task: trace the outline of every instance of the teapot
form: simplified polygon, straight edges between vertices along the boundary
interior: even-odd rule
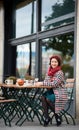
[[[17,79],[17,84],[21,86],[24,84],[24,80],[22,79]]]

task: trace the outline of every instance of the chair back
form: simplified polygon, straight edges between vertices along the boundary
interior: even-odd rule
[[[74,95],[73,94],[74,92],[75,80],[74,78],[67,78],[66,80],[65,87],[67,88],[68,96],[68,105],[69,103],[67,110],[70,108],[71,104],[74,99]]]
[[[68,88],[73,88],[74,87],[75,79],[73,78],[67,78],[66,80],[65,87]]]

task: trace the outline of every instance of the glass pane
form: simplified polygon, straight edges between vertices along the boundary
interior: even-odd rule
[[[32,46],[30,47],[32,47],[32,51],[30,52],[32,52],[31,57],[31,74],[34,78],[35,76],[35,60],[36,54],[35,56],[36,52],[36,43],[34,42],[32,42]]]
[[[71,77],[71,78],[73,77],[74,67],[74,34],[72,33],[68,33],[70,34],[65,34],[58,36],[52,37],[47,39],[43,39],[42,42],[42,78],[44,78],[46,73],[47,73],[48,68],[49,64],[49,59],[51,56],[52,55],[56,55],[54,54],[59,55],[62,57],[62,68],[64,72],[65,76],[65,78]]]
[[[45,30],[53,28],[59,26],[65,25],[71,22],[74,22],[74,17],[75,5],[75,1],[73,0],[42,0],[42,30]]]
[[[28,35],[32,33],[35,33],[36,31],[36,2],[35,0],[33,4],[32,2],[28,4],[28,0],[26,3],[25,1],[25,4],[22,3],[23,6],[22,7],[20,2],[20,6],[21,7],[17,6],[16,13],[16,38]]]
[[[16,67],[16,76],[18,77],[23,78],[27,75],[31,75],[31,76],[35,77],[35,53],[36,43],[34,42],[30,43],[29,43],[22,45],[18,45],[17,48],[17,52]]]

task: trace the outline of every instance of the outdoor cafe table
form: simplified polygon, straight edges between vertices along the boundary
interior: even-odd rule
[[[15,105],[15,108],[14,113],[16,114],[11,114],[14,116],[12,118],[11,116],[12,120],[15,116],[16,115],[17,115],[18,119],[16,123],[16,125],[22,125],[26,119],[30,121],[30,120],[33,121],[35,116],[36,116],[40,123],[41,125],[43,122],[43,115],[41,102],[41,98],[42,94],[46,91],[45,90],[49,88],[49,86],[38,86],[38,87],[34,85],[30,85],[28,86],[26,85],[20,86],[16,84],[7,84],[1,83],[0,86],[2,89],[4,93],[3,92],[3,96],[5,96],[5,98],[10,98],[8,99],[12,98],[13,100],[13,98],[17,100],[17,105]]]

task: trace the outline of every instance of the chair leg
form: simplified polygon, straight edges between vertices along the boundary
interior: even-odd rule
[[[73,125],[76,125],[75,121],[72,115],[66,111],[64,109],[61,113],[61,115],[65,117],[67,124],[69,124],[69,121],[67,115],[70,116],[73,122]]]
[[[71,114],[70,115],[67,111],[66,113],[68,113],[66,114],[70,116],[73,122],[73,125],[76,125],[75,121]]]

